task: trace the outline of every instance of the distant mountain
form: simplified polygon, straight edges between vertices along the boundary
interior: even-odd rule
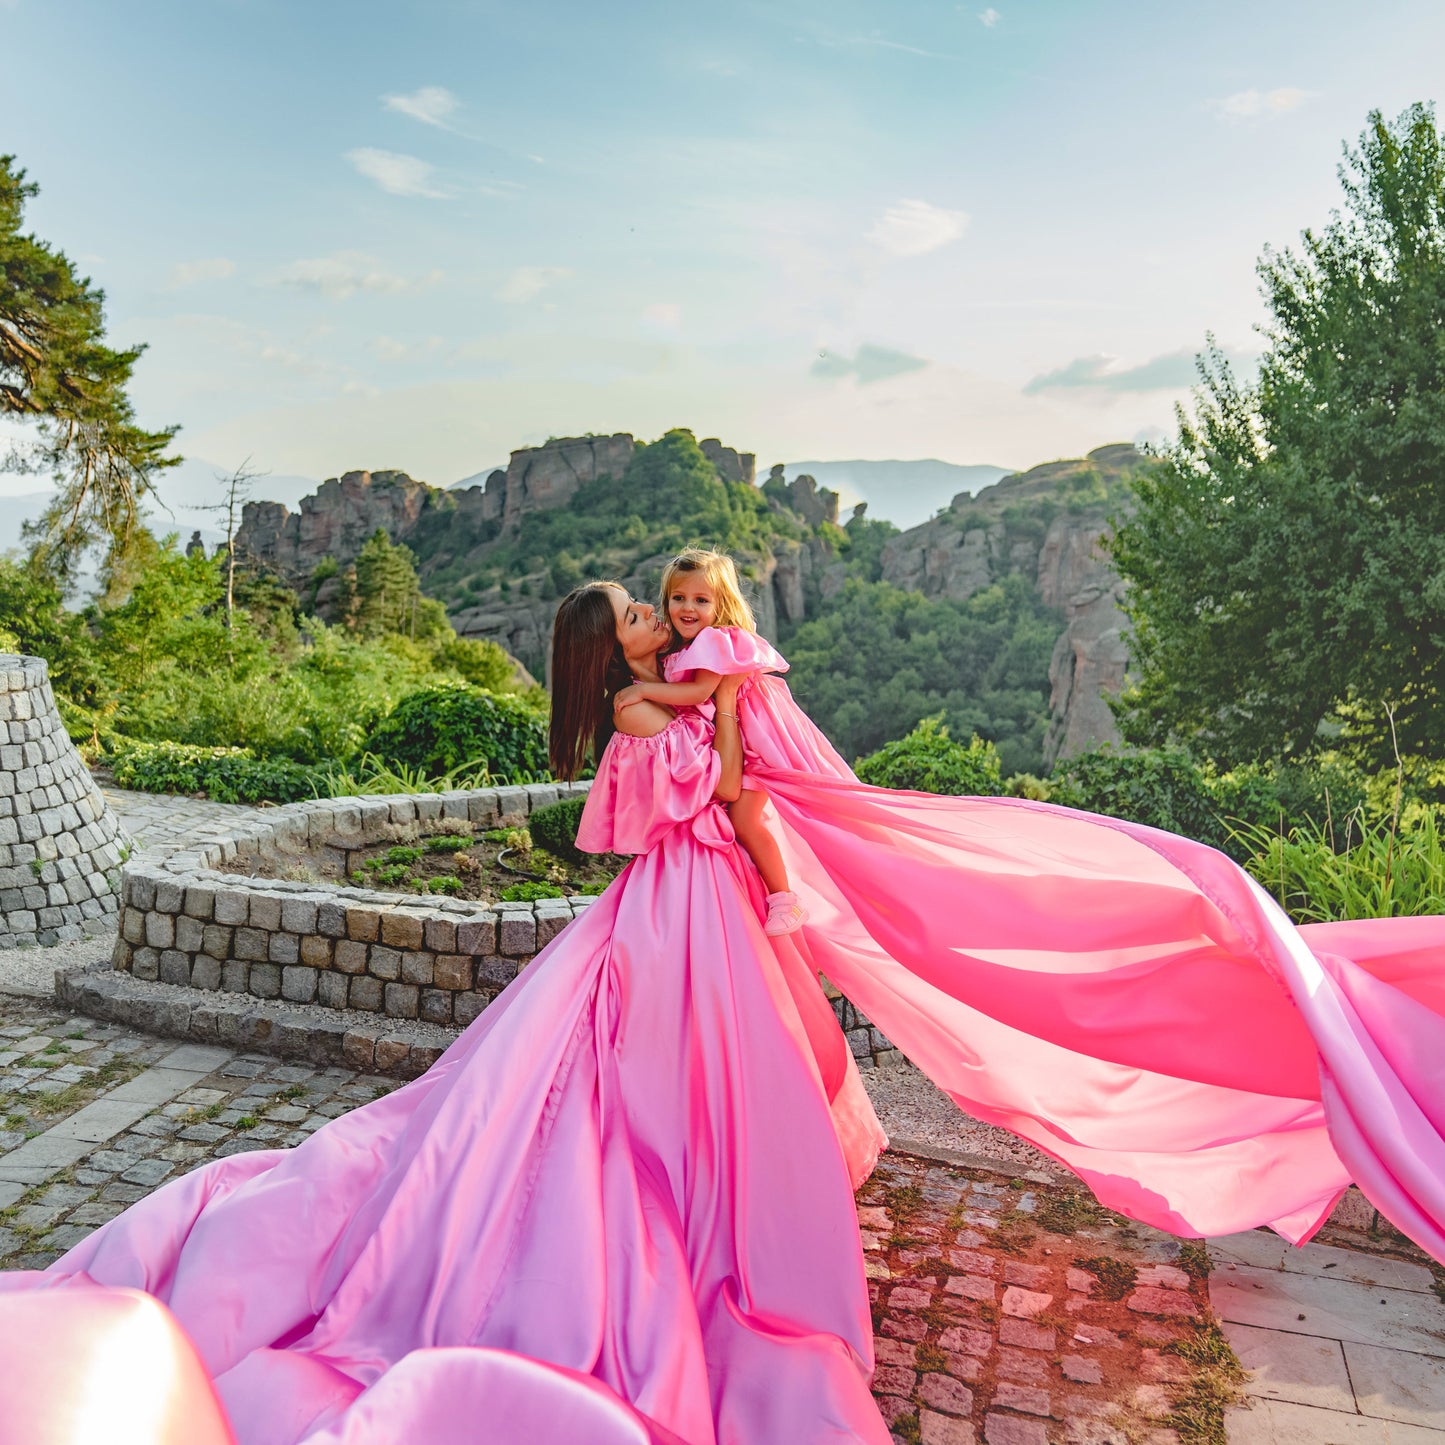
[[[974,494],[1011,473],[1012,469],[990,465],[958,465],[934,459],[912,460],[869,460],[801,461],[786,464],[786,477],[809,474],[820,484],[840,493],[844,515],[857,501],[867,501],[870,518],[890,521],[905,530],[928,520],[961,493]]]

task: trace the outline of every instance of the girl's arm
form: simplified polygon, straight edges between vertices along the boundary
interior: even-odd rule
[[[619,711],[646,701],[673,707],[699,704],[713,697],[719,686],[721,674],[699,670],[690,681],[677,683],[657,682],[636,682],[620,690],[614,697],[614,708]]]
[[[735,801],[742,791],[743,753],[741,733],[737,717],[737,694],[743,679],[740,675],[723,677],[715,685],[716,712],[713,745],[722,763],[719,779],[714,791],[714,797],[720,802],[729,803]]]

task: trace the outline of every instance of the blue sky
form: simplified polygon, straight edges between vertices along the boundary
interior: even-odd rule
[[[954,4],[920,0],[691,4],[460,0],[0,0],[0,141],[43,187],[30,221],[106,288],[112,339],[150,344],[133,391],[144,421],[181,423],[188,455],[314,477],[391,465],[444,485],[553,434],[690,426],[772,461],[800,457],[919,457],[1020,466],[1168,428],[1207,330],[1242,358],[1258,347],[1255,261],[1264,243],[1288,244],[1337,204],[1336,164],[1374,106],[1391,115],[1439,87],[1445,8],[1425,0],[1385,0],[1368,9],[1326,0],[1229,0],[1206,7],[1069,0]]]

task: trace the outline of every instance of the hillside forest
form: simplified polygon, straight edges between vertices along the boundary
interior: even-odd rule
[[[1121,446],[1003,480],[905,533],[861,509],[842,519],[834,495],[777,467],[760,485],[682,427],[631,448],[623,466],[581,481],[560,505],[499,517],[394,472],[367,479],[417,499],[403,536],[379,527],[300,571],[237,538],[211,555],[152,525],[146,493],[175,436],[137,430],[123,392],[137,350],[107,350],[100,301],[59,252],[20,231],[30,187],[13,159],[0,157],[0,279],[0,318],[0,405],[36,423],[40,439],[25,463],[56,479],[56,504],[0,568],[0,649],[44,656],[71,736],[123,785],[249,801],[447,787],[544,775],[545,630],[558,598],[586,577],[613,577],[650,596],[667,556],[691,543],[733,552],[792,671],[794,694],[870,783],[948,792],[1003,792],[1140,819],[1229,850],[1302,918],[1445,910],[1445,754],[1445,352],[1445,147],[1430,108],[1416,105],[1392,123],[1375,114],[1342,170],[1343,207],[1294,250],[1266,250],[1258,271],[1271,318],[1257,375],[1238,377],[1208,342],[1192,407],[1180,412],[1175,440],[1146,456]],[[1066,713],[1087,703],[1078,637],[1090,607],[1118,639],[1119,675],[1093,692],[1100,720],[1082,747]],[[99,587],[88,601],[74,595],[77,560],[99,557]],[[90,465],[70,451],[82,435],[106,465]]]

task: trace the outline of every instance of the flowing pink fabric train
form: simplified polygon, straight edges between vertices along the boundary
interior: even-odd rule
[[[241,1445],[385,1445],[414,1440],[429,1444],[778,1445],[889,1440],[871,1395],[872,1329],[852,1194],[885,1141],[831,1012],[795,949],[773,950],[757,922],[762,894],[712,797],[718,770],[707,722],[690,714],[653,739],[614,738],[587,824],[594,846],[638,854],[621,879],[545,950],[424,1077],[330,1124],[293,1151],[238,1154],[197,1171],[137,1203],[42,1273],[0,1275],[0,1291],[128,1286],[157,1296],[180,1321],[212,1377]]]

